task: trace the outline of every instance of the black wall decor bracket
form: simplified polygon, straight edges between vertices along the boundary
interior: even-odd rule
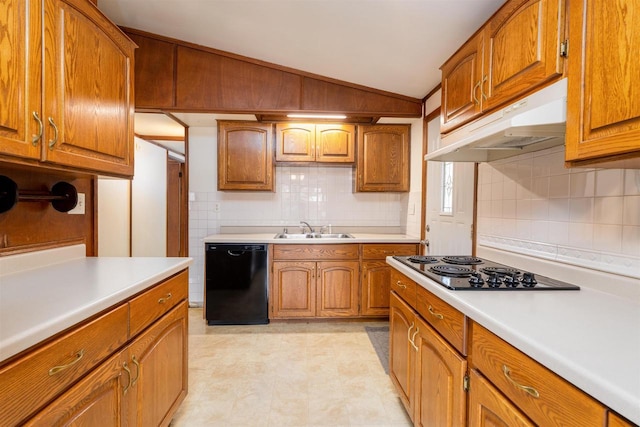
[[[6,212],[13,208],[18,202],[42,202],[51,203],[54,209],[60,212],[67,212],[73,209],[77,205],[78,197],[77,190],[72,184],[62,181],[53,185],[50,191],[20,190],[15,182],[6,176],[0,175],[0,213]]]

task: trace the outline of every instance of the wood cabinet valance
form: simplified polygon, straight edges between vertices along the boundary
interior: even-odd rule
[[[419,99],[344,82],[209,48],[132,29],[123,29],[139,47],[136,51],[135,88],[136,110],[157,110],[267,114],[297,112],[338,112],[359,117],[422,117],[422,105]]]

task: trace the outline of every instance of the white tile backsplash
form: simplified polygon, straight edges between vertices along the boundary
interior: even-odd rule
[[[625,171],[624,185],[624,195],[640,195],[640,170],[634,170],[630,169]]]
[[[604,169],[595,171],[595,197],[616,196],[624,195],[624,170],[616,169]]]
[[[640,277],[640,170],[604,169],[565,169],[562,147],[547,150],[479,165],[478,240],[480,246],[494,247],[520,254],[530,255],[634,277]]]

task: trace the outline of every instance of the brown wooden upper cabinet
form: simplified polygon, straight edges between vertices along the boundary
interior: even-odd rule
[[[568,94],[566,146],[566,160],[578,164],[583,160],[613,159],[640,153],[640,62],[633,52],[639,42],[640,14],[630,12],[640,9],[640,0],[571,0],[568,9],[569,19]]]
[[[2,37],[6,41],[0,48],[0,67],[3,71],[0,77],[0,160],[11,162],[119,176],[133,176],[133,92],[132,81],[134,44],[88,0],[55,0],[43,2],[18,0],[8,0],[0,3],[0,16],[4,16]]]
[[[331,124],[277,123],[276,128],[276,161],[283,162],[311,162],[334,163],[353,163],[355,159],[355,125]]]
[[[503,105],[561,77],[564,71],[564,59],[561,53],[561,45],[564,41],[564,0],[510,0],[442,66],[442,134],[447,132],[475,118],[482,113]]]
[[[410,125],[372,125],[370,126],[358,126],[358,153],[356,169],[356,180],[355,191],[360,192],[409,192],[410,162]]]
[[[218,190],[227,190],[274,191],[273,133],[273,125],[254,122],[228,121],[218,121]]]

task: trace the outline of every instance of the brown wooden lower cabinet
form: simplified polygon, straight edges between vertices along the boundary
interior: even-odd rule
[[[610,427],[633,427],[636,425],[624,419],[618,415],[612,412],[609,412],[607,418],[607,426]]]
[[[385,316],[389,314],[390,294],[391,267],[384,261],[362,261],[361,292],[361,314],[364,315],[379,316],[377,315]]]
[[[274,261],[273,266],[273,274],[272,313],[274,318],[321,317],[353,317],[358,315],[358,277],[359,265],[358,261]]]
[[[389,367],[389,374],[401,400],[411,419],[414,420],[415,404],[415,381],[414,377],[416,354],[411,342],[411,333],[415,326],[416,318],[416,314],[411,307],[407,304],[393,292],[391,292],[390,303],[390,327],[389,338],[390,342]]]
[[[39,347],[0,369],[0,383],[15,385],[3,388],[0,394],[3,398],[0,407],[0,425],[57,426],[167,426],[187,394],[187,341],[188,307],[186,296],[188,274],[185,270],[130,300],[122,303],[97,319],[73,328],[47,345]],[[140,331],[127,333],[132,314],[139,310],[149,311],[154,309],[153,315],[145,317],[144,326]],[[176,293],[167,298],[157,295],[158,290],[164,292],[169,287]],[[124,325],[124,339],[116,340],[120,334]],[[14,390],[21,391],[21,397],[13,396]]]
[[[296,317],[313,317],[316,312],[316,297],[315,286],[316,262],[294,261],[277,261],[273,263],[272,287],[271,300],[273,317],[277,318]]]
[[[605,408],[602,404],[495,335],[422,287],[394,269],[391,275],[390,310],[390,377],[403,404],[415,426],[477,427],[484,426],[503,427],[526,426],[559,426],[628,427],[633,425]],[[404,286],[393,287],[396,281]]]
[[[415,425],[425,427],[435,426],[452,427],[464,427],[466,423],[467,394],[464,389],[465,378],[467,370],[467,360],[461,355],[433,329],[418,316],[416,322],[416,334],[413,340],[418,348],[415,374],[416,392],[415,417]]]
[[[390,284],[392,267],[387,264],[385,260],[387,256],[402,255],[413,255],[418,253],[418,249],[416,244],[398,243],[368,243],[361,246],[361,273],[360,314],[364,316],[389,316],[389,306]]]
[[[471,329],[471,354],[472,366],[480,372],[512,402],[525,413],[536,425],[579,425],[583,427],[602,427],[605,417],[605,408],[598,402],[557,375],[478,324],[474,322]]]
[[[126,373],[123,369],[127,367],[128,351],[124,350],[113,356],[34,417],[27,422],[25,426],[117,426],[124,425],[129,407],[124,391],[131,379],[130,373]]]
[[[317,316],[322,317],[326,317],[357,316],[359,311],[358,297],[359,295],[359,261],[323,261],[317,263],[316,299],[317,307]]]
[[[153,426],[168,425],[178,406],[186,396],[187,386],[186,358],[187,310],[188,306],[185,300],[145,332],[126,348],[110,358],[33,418],[27,422],[27,426],[116,426],[120,425],[141,426]]]
[[[515,406],[498,391],[490,382],[485,379],[474,370],[470,371],[470,384],[472,384],[469,394],[469,427],[482,427],[486,426],[499,427],[534,427],[535,425]]]
[[[390,376],[403,403],[415,426],[425,426],[462,427],[466,425],[466,393],[464,389],[467,361],[431,327],[420,317],[416,311],[398,296],[395,292],[391,292],[390,321]]]
[[[187,335],[188,303],[184,301],[140,335],[129,347],[132,381],[129,389],[128,398],[131,403],[128,410],[129,426],[153,426],[168,425],[172,417],[187,394]]]

